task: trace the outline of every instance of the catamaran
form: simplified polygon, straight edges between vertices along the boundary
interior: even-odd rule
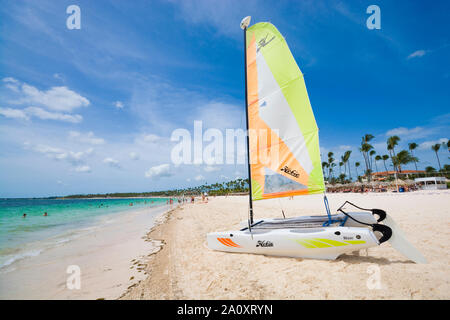
[[[336,214],[331,214],[325,192],[325,187],[320,156],[318,129],[310,103],[303,76],[285,40],[272,23],[262,22],[249,27],[251,17],[245,17],[240,24],[244,34],[245,84],[248,165],[249,187],[249,219],[241,223],[241,230],[207,233],[207,242],[210,249],[228,252],[333,260],[343,254],[378,246],[387,241],[397,250],[415,263],[427,263],[422,254],[409,243],[394,221],[383,209],[365,209],[348,202],[343,203]],[[324,193],[326,215],[318,216],[304,216],[289,218],[265,218],[255,220],[253,214],[253,201],[258,200]],[[362,211],[348,212],[345,205],[350,205]]]

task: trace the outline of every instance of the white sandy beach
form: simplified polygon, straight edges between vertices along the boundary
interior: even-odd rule
[[[212,251],[206,247],[206,233],[214,231],[236,230],[240,221],[247,219],[248,198],[244,196],[211,198],[208,204],[199,203],[187,205],[168,214],[166,222],[155,228],[148,236],[163,241],[162,250],[151,256],[146,270],[149,276],[124,294],[123,299],[446,299],[450,298],[450,191],[422,191],[400,194],[389,193],[349,194],[332,194],[328,196],[333,213],[346,199],[365,207],[383,208],[397,221],[409,239],[428,259],[428,264],[413,264],[387,244],[363,252],[342,256],[335,261],[325,261],[274,257],[245,254],[235,254]],[[279,199],[255,202],[255,216],[280,217],[282,206],[287,216],[324,214],[322,198],[318,196],[297,197],[293,200]],[[375,269],[380,271],[381,289],[369,289],[368,282]]]
[[[146,239],[145,235],[160,215],[169,209],[167,205],[155,208],[148,208],[122,212],[102,217],[99,222],[88,228],[75,230],[70,236],[71,240],[62,242],[58,245],[43,251],[38,255],[20,260],[0,272],[0,299],[116,299],[130,286],[145,278],[145,261],[155,248],[153,242]],[[66,271],[70,265],[79,266],[81,273],[81,286],[79,290],[67,288],[66,282],[70,275]]]
[[[375,207],[385,209],[403,229],[410,240],[428,259],[428,264],[418,265],[409,261],[387,244],[358,253],[342,256],[335,261],[325,261],[218,252],[206,248],[206,233],[213,231],[236,230],[240,221],[247,219],[248,197],[236,196],[210,198],[208,203],[188,204],[164,214],[169,206],[163,206],[156,210],[140,209],[103,217],[101,222],[88,229],[77,230],[72,240],[65,242],[36,256],[18,261],[0,273],[0,299],[253,299],[448,299],[450,295],[450,191],[420,191],[408,193],[328,194],[332,212],[347,199],[364,207]],[[324,214],[322,196],[318,195],[255,202],[255,216],[260,217],[281,217],[281,207],[287,216]],[[69,275],[65,272],[69,265],[78,265],[81,270],[81,290],[69,290],[65,284]],[[380,270],[381,289],[369,289],[367,284],[374,270]]]

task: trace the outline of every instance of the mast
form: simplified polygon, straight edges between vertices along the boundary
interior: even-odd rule
[[[247,16],[242,20],[240,25],[243,30],[244,34],[244,58],[245,80],[245,101],[246,123],[247,135],[246,139],[247,145],[247,161],[248,173],[249,195],[249,206],[250,224],[253,224],[253,211],[252,194],[251,171],[250,160],[249,137],[249,127],[248,104],[248,99],[247,76],[247,47],[246,30],[250,23],[251,17]]]

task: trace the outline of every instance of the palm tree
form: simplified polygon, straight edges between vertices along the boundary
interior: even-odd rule
[[[383,158],[379,155],[376,155],[375,158],[375,164],[376,170],[378,173],[377,165],[377,161],[383,160],[381,159]]]
[[[340,163],[339,161],[339,166],[340,174],[342,174],[342,172],[341,168],[344,164],[344,163],[342,160]]]
[[[413,142],[411,143],[409,143],[408,146],[412,156],[414,157],[413,150],[415,150],[418,146],[418,144]],[[416,172],[417,170],[417,163],[418,162],[414,161]]]
[[[328,163],[326,162],[322,162],[322,167],[324,179],[325,179],[325,175],[326,177],[325,173],[325,169],[329,167]]]
[[[395,146],[397,146],[400,139],[398,136],[392,136],[388,138],[387,143],[387,149],[389,152],[392,161],[394,166],[394,170],[397,171],[397,168],[395,167],[393,158],[396,154],[395,153]]]
[[[349,179],[351,180],[351,176],[350,165],[349,159],[352,152],[353,151],[349,150],[345,152],[343,157],[344,167],[347,163],[349,175]],[[345,171],[346,173],[346,170]]]
[[[388,172],[388,169],[387,169],[385,161],[389,159],[389,155],[383,155],[382,158],[386,172]]]
[[[368,153],[373,147],[373,146],[367,143],[363,143],[361,144],[361,148],[359,148],[359,150],[363,155],[366,167],[367,170],[369,168],[368,157]]]
[[[360,162],[355,162],[355,166],[357,177],[359,177],[358,170],[357,170],[360,165]]]
[[[330,164],[329,165],[329,178],[328,176],[329,180],[327,181],[332,181],[334,178],[334,172],[333,168],[337,165],[333,162]]]
[[[446,176],[450,175],[447,173],[450,173],[450,164],[445,164],[443,167],[442,171]]]
[[[328,177],[329,179],[333,170],[334,165],[335,167],[334,161],[335,159],[333,158],[334,154],[333,152],[329,152],[328,155],[328,166],[329,164],[328,168],[329,172],[328,170]]]
[[[430,166],[427,166],[425,169],[426,173],[435,173],[436,171],[436,169]]]
[[[376,153],[376,151],[375,150],[371,150],[369,153],[370,159],[370,168],[372,171],[372,158]]]
[[[434,145],[430,148],[434,151],[435,151],[438,162],[439,168],[440,171],[441,169],[440,161],[438,156],[438,152],[440,148],[441,144],[438,143]]]
[[[365,143],[366,141],[366,143],[372,140],[374,137],[372,134],[365,134],[363,138],[362,138]]]
[[[370,141],[374,138],[374,136],[370,134],[367,134],[362,137],[360,152],[362,152],[364,159],[366,167],[366,173],[370,174],[368,176],[369,181],[371,180],[370,171],[371,173],[369,160],[369,156],[368,154],[371,149],[373,149],[373,146],[368,143]]]
[[[414,157],[406,150],[402,150],[395,156],[394,156],[393,160],[394,166],[396,166],[399,170],[400,173],[401,171],[401,166],[403,165],[407,165],[407,164],[418,160]]]

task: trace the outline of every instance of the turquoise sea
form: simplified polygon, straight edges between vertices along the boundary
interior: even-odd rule
[[[42,250],[56,244],[71,240],[78,230],[90,228],[106,217],[129,210],[133,210],[146,207],[151,208],[166,205],[166,198],[132,198],[127,199],[69,199],[65,200],[55,199],[0,199],[0,270],[20,259],[40,254]],[[48,216],[43,216],[46,211]],[[39,242],[38,246],[32,245]],[[25,212],[26,218],[22,217]]]

